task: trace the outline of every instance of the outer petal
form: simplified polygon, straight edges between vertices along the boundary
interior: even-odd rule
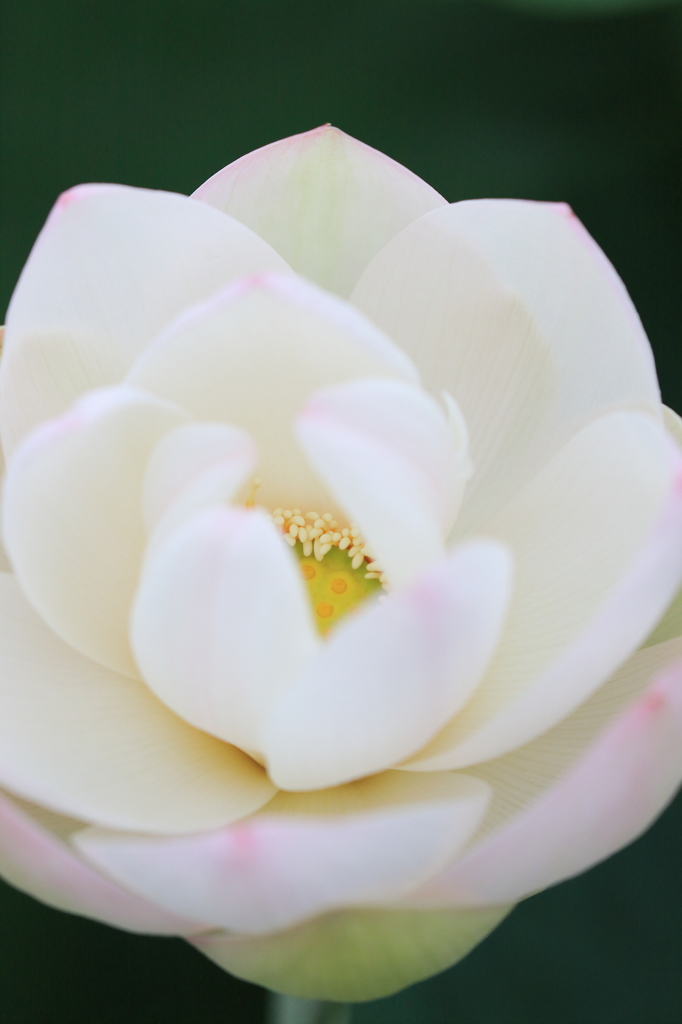
[[[317,129],[276,142],[247,155],[224,168],[202,185],[192,196],[220,209],[243,222],[271,244],[297,272],[341,295],[348,296],[365,267],[388,240],[421,215],[447,202],[423,181],[398,163],[327,124]]]
[[[90,662],[49,631],[21,596],[13,576],[0,575],[0,784],[30,800],[71,816],[110,827],[165,833],[189,832],[214,828],[252,813],[270,799],[275,790],[262,769],[242,752],[193,729],[165,709],[142,684]]]
[[[486,529],[510,544],[517,561],[516,585],[505,632],[487,675],[465,708],[408,767],[418,770],[441,770],[464,766],[498,757],[555,724],[594,692],[641,643],[675,594],[682,574],[682,480],[679,457],[658,424],[650,417],[635,413],[617,413],[595,422],[579,434]]]
[[[14,886],[53,907],[107,923],[132,932],[174,935],[186,935],[205,930],[206,926],[174,916],[116,884],[92,868],[61,838],[6,795],[0,793],[0,875]],[[77,828],[82,823],[70,823]]]
[[[331,500],[298,447],[292,428],[295,416],[310,394],[325,386],[361,377],[384,377],[415,381],[416,369],[394,344],[351,306],[296,278],[279,275],[267,275],[238,283],[176,321],[136,363],[128,375],[128,382],[183,405],[197,420],[224,421],[247,430],[259,447],[258,473],[263,482],[257,498],[265,507],[297,507],[322,511]]]
[[[4,489],[3,528],[6,547],[25,593],[53,630],[76,649],[112,669],[138,677],[128,641],[129,614],[145,543],[142,513],[142,486],[148,457],[161,437],[187,419],[181,409],[124,386],[95,392],[81,399],[66,416],[44,425],[28,438],[11,462]]]
[[[260,937],[228,936],[220,933],[191,939],[194,946],[230,973],[279,992],[308,998],[338,1001],[363,1001],[383,997],[452,966],[484,938],[509,912],[509,907],[430,911],[411,911],[360,909],[337,912],[318,917],[291,930]]]
[[[495,542],[477,541],[462,547],[406,588],[339,627],[301,677],[276,703],[261,736],[271,778],[283,789],[306,790],[335,785],[391,766],[415,751],[468,699],[495,648],[506,612],[511,582],[511,561],[507,549]]]
[[[297,435],[316,469],[340,503],[358,523],[394,586],[407,583],[420,571],[444,553],[443,542],[455,518],[471,468],[468,458],[465,428],[456,436],[442,409],[425,391],[401,381],[361,380],[316,394],[307,404],[297,422]]]
[[[390,242],[367,268],[351,299],[397,342],[418,365],[425,385],[438,394],[444,387],[457,399],[470,429],[475,475],[468,490],[457,529],[463,531],[500,507],[578,428],[613,408],[641,408],[659,415],[660,401],[653,360],[642,326],[623,286],[605,257],[567,206],[506,200],[483,200],[458,203],[423,216]]]
[[[666,806],[682,780],[682,662],[678,661],[632,708],[619,716],[575,767],[541,799],[469,853],[443,875],[414,896],[414,902],[426,906],[495,904],[507,900],[515,900],[586,869],[636,838]]]
[[[262,814],[236,826],[200,836],[160,839],[111,833],[91,828],[75,834],[72,840],[90,860],[120,882],[174,912],[199,918],[238,932],[261,934],[279,930],[332,908],[391,900],[414,888],[416,880],[428,878],[461,847],[484,813],[489,791],[485,783],[452,773],[445,786],[440,782],[436,799],[360,814],[329,814],[324,817]]]
[[[145,680],[160,699],[185,719],[212,734],[250,751],[259,751],[260,726],[277,696],[294,682],[317,647],[306,594],[295,561],[275,529],[261,513],[212,508],[195,515],[157,547],[146,563],[132,615],[132,644]]]
[[[0,427],[6,455],[35,424],[62,413],[83,391],[120,381],[134,358],[168,322],[181,311],[237,277],[262,271],[288,269],[284,261],[262,240],[242,224],[206,206],[179,195],[111,185],[90,185],[74,188],[60,197],[33,249],[16,288],[8,311],[6,349],[0,372]]]

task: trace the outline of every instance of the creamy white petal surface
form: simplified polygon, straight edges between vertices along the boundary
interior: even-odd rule
[[[103,389],[84,396],[67,414],[38,428],[15,454],[7,474],[3,498],[3,531],[6,546],[24,592],[52,629],[77,650],[114,670],[138,677],[128,640],[129,611],[146,542],[142,513],[142,488],[148,457],[161,437],[188,418],[178,407],[130,388]]]
[[[166,709],[143,684],[99,666],[69,647],[47,628],[21,596],[14,578],[3,573],[0,577],[0,784],[28,799],[74,817],[110,827],[164,833],[193,832],[222,825],[253,812],[268,801],[276,790],[261,768],[242,752],[194,729]]]
[[[444,541],[459,507],[470,470],[465,436],[456,437],[443,409],[422,389],[404,382],[362,380],[317,393],[306,405],[297,421],[297,434],[316,470],[342,506],[359,525],[372,550],[395,587],[409,582],[416,574],[445,553]]]
[[[385,602],[363,611],[337,629],[294,686],[287,690],[275,705],[261,737],[270,776],[281,789],[308,790],[330,786],[388,768],[417,750],[471,694],[497,643],[509,600],[512,566],[508,551],[498,542],[477,541],[461,547],[416,580],[410,587],[395,593]]]
[[[71,845],[32,816],[19,804],[0,792],[0,873],[5,880],[50,906],[97,920],[104,920],[117,927],[133,932],[185,936],[206,930],[206,926],[173,915],[116,884],[86,863]]]
[[[181,195],[114,185],[87,185],[71,189],[60,197],[30,255],[8,308],[6,344],[0,371],[0,427],[6,456],[33,425],[63,412],[83,391],[120,381],[133,359],[179,312],[237,277],[262,271],[287,270],[287,264],[268,244],[238,221]]]
[[[453,772],[446,785],[439,779],[433,795],[426,786],[423,801],[407,800],[404,805],[362,814],[335,813],[324,817],[262,814],[227,829],[201,836],[161,839],[111,834],[99,829],[88,829],[73,836],[78,848],[113,877],[172,912],[182,911],[238,932],[254,934],[273,932],[336,906],[392,901],[438,870],[462,845],[484,812],[489,793],[486,784]]]
[[[640,322],[623,285],[601,251],[565,205],[506,200],[479,200],[458,203],[423,216],[386,245],[366,270],[353,293],[352,301],[378,324],[415,360],[426,386],[438,395],[445,388],[457,399],[470,429],[475,476],[469,488],[457,529],[471,528],[502,505],[581,425],[613,408],[641,408],[660,416],[660,398],[651,351]]]
[[[128,382],[181,405],[197,419],[229,422],[248,431],[259,448],[258,474],[263,482],[257,498],[266,508],[287,507],[294,501],[300,508],[326,510],[331,499],[301,452],[293,432],[293,421],[305,399],[320,388],[359,377],[386,377],[414,381],[417,377],[414,367],[393,343],[354,309],[301,280],[273,275],[239,283],[178,320],[143,354],[127,375]]]
[[[682,663],[678,661],[631,709],[620,714],[582,759],[545,796],[460,860],[455,866],[414,896],[415,904],[426,906],[498,904],[507,900],[516,900],[590,867],[639,835],[663,809],[678,789],[682,770]]]
[[[250,227],[278,251],[297,272],[339,295],[348,296],[365,267],[388,240],[425,212],[447,204],[445,199],[418,177],[392,159],[327,124],[312,131],[282,140],[248,154],[221,170],[196,190],[192,197],[219,208]]]
[[[257,450],[253,441],[246,432],[222,423],[190,423],[177,428],[164,436],[151,453],[144,476],[142,501],[144,522],[148,536],[157,544],[171,531],[194,513],[208,505],[225,504],[231,501],[257,462]]]
[[[588,697],[646,637],[677,590],[682,572],[682,495],[679,457],[656,420],[638,413],[616,413],[595,422],[580,432],[486,529],[510,545],[517,563],[515,587],[504,635],[484,680],[464,709],[409,766],[418,770],[443,770],[480,762],[500,755],[547,729]]]
[[[294,682],[318,647],[309,607],[297,566],[280,535],[261,513],[211,508],[191,518],[156,548],[146,564],[132,614],[132,640],[137,661],[148,685],[168,706],[192,724],[250,751],[260,751],[260,726],[276,697]]]

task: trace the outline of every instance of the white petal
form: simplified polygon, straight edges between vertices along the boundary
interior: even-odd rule
[[[243,430],[220,423],[191,423],[179,427],[163,437],[151,454],[146,470],[143,485],[143,515],[148,536],[154,535],[155,543],[192,514],[209,504],[228,504],[257,462],[257,451],[252,439]]]
[[[415,380],[417,371],[389,339],[347,304],[302,281],[282,275],[264,275],[237,284],[181,318],[133,365],[127,379],[132,384],[179,403],[198,420],[223,421],[247,430],[257,444],[260,458],[257,472],[263,482],[257,500],[269,509],[279,506],[324,510],[331,500],[300,451],[292,430],[294,417],[310,394],[323,387],[363,376]]]
[[[160,704],[144,685],[89,661],[52,634],[23,599],[14,578],[3,573],[0,577],[0,783],[25,798],[71,816],[115,828],[165,833],[191,832],[217,827],[250,814],[268,801],[275,789],[257,764],[240,751],[188,726]]]
[[[458,528],[465,529],[500,507],[575,431],[595,417],[617,408],[639,408],[659,414],[660,401],[653,360],[644,331],[621,280],[567,206],[507,200],[483,200],[458,203],[425,215],[391,241],[366,270],[351,298],[415,360],[425,385],[436,394],[448,389],[461,407],[471,434],[471,453],[476,472],[467,493]]]
[[[162,436],[187,419],[181,409],[125,386],[94,392],[80,399],[67,414],[38,428],[15,453],[6,478],[3,503],[3,527],[5,543],[23,590],[52,629],[79,651],[106,666],[134,677],[138,676],[128,643],[129,608],[135,591],[145,540],[142,512],[142,485],[148,456]]]
[[[672,599],[682,577],[682,496],[680,460],[662,429],[651,417],[636,413],[616,413],[595,422],[577,435],[503,512],[486,526],[486,531],[509,544],[516,558],[516,583],[505,632],[485,678],[465,708],[409,766],[417,770],[444,770],[489,760],[525,742],[557,722],[586,699],[640,645]]]
[[[241,223],[185,196],[113,185],[90,185],[74,188],[60,197],[33,249],[19,281],[8,310],[6,347],[0,371],[0,426],[6,455],[35,424],[62,413],[84,391],[119,382],[136,355],[184,308],[209,296],[213,291],[240,276],[268,270],[287,270],[285,262],[263,241]]]
[[[508,551],[496,542],[476,541],[461,547],[404,590],[399,591],[338,627],[298,682],[287,691],[275,705],[263,733],[262,743],[271,777],[281,789],[306,790],[335,785],[390,767],[414,752],[468,699],[495,648],[503,622],[511,587],[511,561]]]
[[[682,780],[682,662],[675,663],[632,708],[622,713],[588,750],[584,757],[543,797],[480,845],[476,846],[440,878],[427,885],[413,900],[419,905],[433,906],[494,904],[520,898],[577,873],[598,862],[636,838],[666,806]]]
[[[177,917],[114,883],[88,864],[60,837],[45,826],[16,801],[0,792],[0,873],[4,879],[20,890],[55,908],[98,920],[132,932],[174,935],[184,935],[206,930],[206,926]]]
[[[196,514],[157,547],[146,562],[132,616],[131,636],[136,658],[146,682],[161,700],[190,723],[249,751],[259,751],[259,728],[274,699],[296,679],[318,645],[303,584],[296,563],[275,527],[259,512],[211,508]]]
[[[429,185],[388,157],[363,144],[328,124],[312,131],[281,140],[242,157],[215,174],[193,194],[193,198],[208,202],[248,225],[275,248],[297,272],[343,296],[348,296],[365,267],[386,242],[414,219],[446,203]]]
[[[193,910],[189,916],[246,934],[262,934],[285,928],[334,907],[392,901],[438,870],[462,846],[482,816],[488,797],[488,787],[479,781],[454,774],[437,798],[359,814],[303,815],[258,815],[236,826],[201,836],[156,840],[150,837],[118,835],[92,828],[75,835],[73,840],[90,860],[120,882],[177,914],[180,907]]]
[[[464,433],[456,437],[445,414],[433,398],[419,388],[401,381],[361,380],[317,393],[306,405],[297,421],[297,435],[318,473],[350,517],[358,523],[366,540],[395,587],[406,583],[444,553],[443,542],[455,518],[470,470]]]

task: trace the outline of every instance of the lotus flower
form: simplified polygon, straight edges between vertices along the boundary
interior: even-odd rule
[[[60,197],[29,257],[11,302],[0,379],[0,425],[7,466],[1,519],[9,569],[0,577],[0,868],[7,880],[49,904],[133,931],[182,936],[227,970],[283,993],[358,1001],[387,994],[456,962],[526,896],[583,870],[632,840],[660,813],[682,778],[682,605],[674,601],[682,575],[682,422],[661,406],[652,354],[638,316],[612,267],[567,206],[516,201],[447,202],[424,182],[388,158],[327,126],[248,154],[210,178],[192,197],[111,185],[79,186]]]

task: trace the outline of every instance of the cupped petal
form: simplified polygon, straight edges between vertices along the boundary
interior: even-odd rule
[[[193,832],[218,827],[254,812],[269,800],[276,790],[259,765],[239,750],[192,728],[167,710],[143,684],[93,663],[68,646],[48,629],[23,598],[14,577],[0,573],[0,784],[25,798],[64,814],[109,827],[157,833]]]
[[[327,124],[317,129],[279,141],[248,154],[219,171],[192,194],[194,198],[210,204],[249,226],[278,251],[297,272],[346,298],[371,259],[395,234],[421,215],[446,204],[446,200],[420,178],[390,158]]]
[[[540,799],[464,856],[460,861],[413,896],[415,904],[423,906],[476,905],[514,901],[571,876],[606,858],[641,834],[669,802],[682,781],[682,661],[677,660],[631,708],[619,715],[571,770]]]
[[[132,614],[131,642],[144,679],[158,697],[188,722],[244,749],[259,752],[260,726],[277,696],[294,682],[318,647],[308,601],[297,565],[277,529],[258,511],[210,508],[192,517],[151,552],[144,569]]]
[[[498,757],[551,727],[593,693],[642,642],[674,596],[682,576],[682,470],[679,455],[656,420],[640,413],[615,413],[591,424],[577,435],[498,517],[486,524],[486,532],[510,544],[516,561],[515,587],[504,634],[486,675],[466,706],[406,768],[429,771],[463,767]]]
[[[222,968],[239,977],[278,992],[305,998],[347,1002],[360,1002],[384,997],[446,969],[467,955],[510,911],[510,906],[427,911],[356,909],[334,912],[317,917],[292,929],[258,937],[228,935],[220,932],[191,938],[192,945]]]
[[[3,501],[3,530],[6,547],[24,592],[52,629],[78,651],[119,672],[139,677],[129,646],[129,615],[146,541],[142,513],[142,491],[147,459],[162,436],[187,420],[186,413],[171,404],[125,386],[98,390],[80,399],[67,414],[36,429],[12,458],[5,482]]]
[[[77,186],[60,197],[34,247],[17,285],[8,310],[6,348],[0,370],[0,431],[6,456],[35,424],[61,414],[84,391],[119,382],[138,353],[185,307],[200,301],[235,278],[263,271],[288,270],[285,261],[265,242],[243,224],[205,205],[176,194],[112,185]]]
[[[310,399],[297,419],[297,436],[317,472],[343,507],[357,523],[394,587],[403,585],[444,554],[444,541],[458,511],[471,468],[468,458],[466,428],[460,421],[457,433],[444,411],[426,391],[405,382],[385,380],[359,380],[317,393]]]
[[[414,381],[417,377],[414,367],[393,343],[351,306],[301,280],[285,275],[266,275],[239,282],[177,320],[138,360],[127,376],[128,383],[178,403],[196,419],[227,422],[248,431],[259,448],[258,474],[262,481],[257,500],[267,508],[284,507],[325,510],[332,500],[301,452],[293,432],[293,421],[305,399],[321,388],[360,377],[383,377]]]
[[[152,452],[146,468],[143,484],[143,516],[147,533],[156,543],[193,514],[208,505],[229,503],[257,462],[257,449],[249,435],[240,429],[221,423],[190,423],[177,428],[164,436]]]
[[[511,589],[512,562],[508,550],[498,542],[480,540],[460,547],[413,583],[339,626],[298,680],[275,702],[260,739],[271,777],[279,787],[291,790],[307,790],[336,785],[390,767],[418,750],[473,692],[494,650],[502,628]]]
[[[217,926],[248,934],[264,934],[285,928],[330,909],[344,906],[383,903],[400,897],[447,863],[468,838],[483,814],[490,793],[486,784],[452,772],[447,786],[439,785],[436,798],[362,814],[292,815],[258,815],[235,826],[199,836],[158,838],[123,835],[92,827],[75,834],[71,840],[89,860],[120,883],[179,915],[210,921]]]
[[[111,881],[85,861],[68,842],[42,823],[43,813],[37,818],[27,811],[26,807],[0,792],[0,875],[10,884],[52,907],[104,922],[130,932],[185,936],[207,930],[205,925],[175,916]],[[63,819],[72,829],[82,828],[83,824]]]
[[[457,528],[461,533],[501,507],[570,436],[592,419],[616,408],[638,408],[660,415],[660,400],[652,354],[634,307],[614,269],[566,205],[507,200],[465,201],[428,213],[391,240],[367,268],[350,299],[391,336],[417,364],[425,386],[437,394],[446,388],[460,405],[470,431],[475,475],[469,486]]]

